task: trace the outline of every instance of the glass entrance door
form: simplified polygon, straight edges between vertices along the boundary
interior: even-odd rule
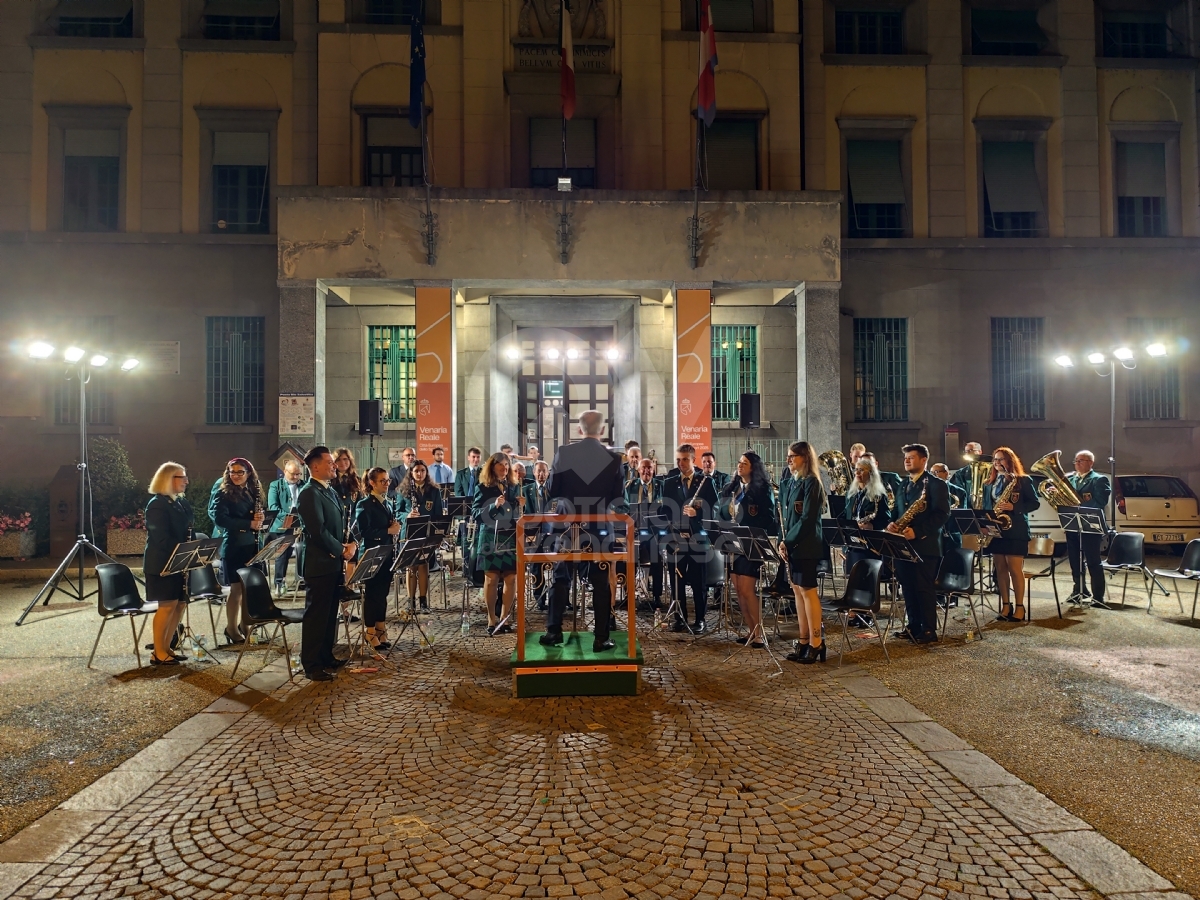
[[[518,387],[521,449],[522,454],[532,445],[537,446],[543,458],[552,461],[557,446],[579,439],[575,423],[581,413],[589,409],[598,409],[604,416],[606,426],[602,440],[607,441],[612,432],[612,364],[607,355],[613,339],[612,328],[581,328],[575,329],[521,328],[516,335],[522,359]]]

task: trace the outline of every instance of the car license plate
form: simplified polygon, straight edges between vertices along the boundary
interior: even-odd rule
[[[1153,533],[1152,538],[1154,543],[1176,543],[1183,542],[1184,538],[1183,533]]]

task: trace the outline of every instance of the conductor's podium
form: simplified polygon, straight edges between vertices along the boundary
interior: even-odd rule
[[[593,653],[593,634],[586,631],[564,633],[564,644],[544,647],[538,640],[544,632],[527,633],[525,629],[525,604],[517,602],[517,645],[510,660],[514,696],[520,698],[566,696],[633,695],[637,693],[643,657],[637,640],[634,591],[628,590],[627,631],[610,633],[615,648],[599,653]],[[590,562],[607,566],[611,596],[616,596],[616,563],[625,562],[627,572],[636,572],[634,520],[624,515],[526,515],[518,520],[516,598],[524,598],[526,565],[565,562]],[[607,523],[616,529],[625,526],[625,542],[621,549],[602,551],[580,545],[579,525],[588,523]],[[544,525],[569,530],[552,550],[545,548],[540,541]]]
[[[510,663],[512,671],[514,696],[519,698],[566,696],[634,695],[638,690],[640,668],[643,662],[640,646],[635,646],[635,656],[628,655],[628,632],[613,632],[610,636],[616,647],[598,654],[592,651],[593,635],[589,632],[565,632],[563,645],[549,647],[539,644],[540,633],[526,634],[524,660],[518,660],[518,652],[514,650]]]

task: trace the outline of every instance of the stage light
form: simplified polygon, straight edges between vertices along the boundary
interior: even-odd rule
[[[546,357],[551,360],[555,360],[559,358],[559,352],[557,348],[551,347],[546,350]]]
[[[1071,356],[1064,354],[1055,357],[1054,362],[1058,365],[1064,368],[1070,368],[1074,366],[1074,362]]]
[[[85,351],[81,348],[74,346],[70,346],[64,352],[64,358],[69,362],[74,363],[80,361],[85,355]]]
[[[28,347],[28,354],[31,358],[40,359],[46,359],[53,355],[55,348],[49,343],[42,341],[35,341]]]
[[[1113,355],[1117,360],[1126,361],[1132,359],[1134,355],[1132,349],[1125,347],[1121,347],[1113,350]]]
[[[1105,354],[1098,352],[1090,352],[1086,357],[1088,362],[1093,365],[1098,365],[1103,364],[1106,360]]]
[[[108,363],[109,357],[101,353],[95,353],[90,359],[88,364],[94,367],[103,367]]]
[[[578,358],[579,354],[579,350],[573,347],[567,350],[567,357],[573,360]]]
[[[509,346],[505,352],[506,357],[510,360],[517,360],[520,355],[520,351],[515,347]]]
[[[620,357],[620,350],[616,347],[610,347],[607,351],[606,357],[610,361],[617,361]]]
[[[125,359],[121,364],[121,369],[125,371],[129,371],[139,366],[140,362],[138,359],[130,357]]]
[[[1167,355],[1167,349],[1165,345],[1157,341],[1146,346],[1145,350],[1149,356],[1159,358]]]

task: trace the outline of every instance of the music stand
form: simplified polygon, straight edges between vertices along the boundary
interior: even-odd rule
[[[739,555],[746,556],[749,550],[741,542],[750,540],[749,530],[727,521],[709,519],[702,522],[710,544],[714,550],[723,554],[725,575],[724,586],[719,607],[717,624],[709,634],[728,633],[736,636],[737,632],[732,628],[732,566],[733,558]]]
[[[918,563],[923,561],[908,539],[898,534],[881,530],[859,531],[860,535],[868,548],[883,559],[891,561],[892,571],[895,572],[895,562],[900,561]],[[894,622],[895,616],[895,596],[894,594],[888,626],[884,633],[885,640]],[[906,597],[906,615],[909,598]]]
[[[442,539],[436,535],[428,535],[424,537],[409,537],[397,545],[391,571],[394,575],[400,572],[428,562],[429,557],[434,554]],[[431,646],[432,642],[419,621],[419,607],[414,603],[410,603],[408,618],[402,619],[401,628],[396,640],[392,642],[392,649],[396,648],[410,625],[414,625],[420,634],[424,645]]]
[[[683,623],[685,630],[693,636],[695,631],[688,621],[679,600],[679,595],[686,590],[686,586],[681,586],[677,583],[680,576],[678,566],[670,563],[668,559],[669,554],[674,554],[676,562],[681,555],[691,555],[702,554],[706,558],[709,548],[707,544],[702,544],[691,526],[691,522],[681,523],[673,522],[665,516],[650,516],[649,520],[655,528],[661,528],[666,538],[661,544],[665,565],[669,567],[671,582],[671,600],[665,613],[669,622],[672,616]],[[698,602],[699,598],[693,597],[693,603]]]
[[[1079,536],[1078,568],[1080,589],[1076,598],[1079,606],[1096,606],[1103,609],[1110,609],[1105,603],[1092,597],[1087,586],[1087,573],[1083,543],[1083,535],[1106,535],[1108,531],[1103,509],[1075,506],[1061,506],[1056,509],[1064,533],[1073,533]]]
[[[388,563],[393,549],[390,542],[365,549],[350,577],[345,583],[344,588],[355,588],[362,587],[362,594],[365,600],[365,583],[378,574]],[[362,648],[365,644],[365,617],[361,619],[358,640],[352,642],[350,638],[350,617],[346,616],[346,627],[347,643],[351,648],[351,657],[357,652],[359,656],[363,656]],[[377,650],[370,654],[376,661],[384,658]]]
[[[296,534],[285,534],[271,540],[257,553],[248,561],[247,566],[251,566],[259,564],[271,565],[290,548],[295,544]]]
[[[222,541],[218,539],[198,539],[179,543],[174,549],[162,571],[162,575],[185,574],[185,585],[187,572],[208,566],[219,552]],[[183,623],[184,634],[178,645],[182,649],[192,649],[196,661],[215,661],[208,649],[197,640],[190,625],[190,601],[185,610],[187,614]],[[211,627],[216,641],[215,621],[210,603],[209,608]]]
[[[765,530],[747,526],[733,525],[721,528],[723,540],[728,536],[733,542],[730,552],[735,556],[740,555],[753,562],[761,564],[767,562],[782,563]],[[772,678],[782,674],[783,670],[773,652],[762,619],[762,582],[760,577],[756,585],[760,619],[759,623],[750,630],[743,644],[728,654],[724,661],[728,661],[747,648],[751,648],[756,635],[761,639],[762,644],[776,671],[766,677]],[[732,580],[727,573],[727,593],[728,583]],[[728,573],[732,573],[732,564],[728,568]]]
[[[976,581],[981,607],[988,608],[985,599],[983,571],[983,550],[992,539],[999,536],[999,529],[991,512],[967,508],[951,510],[951,515],[963,536],[978,535],[980,539],[980,549],[975,555]]]

